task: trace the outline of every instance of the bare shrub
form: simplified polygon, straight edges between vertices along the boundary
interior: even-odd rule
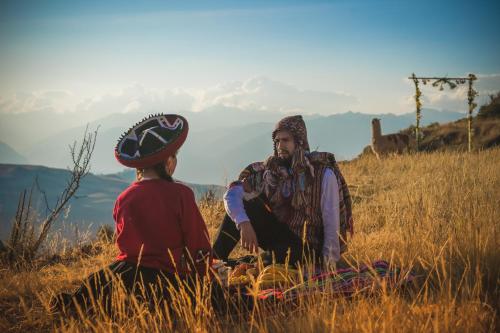
[[[29,193],[25,189],[21,194],[18,203],[18,207],[14,220],[6,250],[1,259],[10,266],[18,266],[30,263],[36,256],[47,238],[50,228],[57,219],[69,201],[74,195],[78,189],[82,180],[90,172],[90,162],[95,146],[97,134],[97,129],[93,132],[89,132],[87,127],[84,133],[82,142],[79,144],[76,140],[69,148],[72,160],[72,168],[68,168],[70,172],[70,176],[65,187],[58,197],[53,207],[49,207],[48,201],[43,190],[41,192],[45,200],[46,207],[48,212],[45,217],[39,216],[32,206],[33,192],[35,185],[38,185],[36,179]],[[40,225],[39,229],[35,226]]]
[[[200,206],[211,206],[217,202],[218,201],[217,198],[215,191],[212,189],[208,189],[202,196],[200,200]]]

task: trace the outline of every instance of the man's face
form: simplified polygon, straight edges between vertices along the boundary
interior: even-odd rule
[[[291,133],[287,131],[280,131],[278,132],[277,132],[274,140],[278,156],[279,157],[283,159],[290,159],[295,151],[295,147],[296,147],[294,139]]]

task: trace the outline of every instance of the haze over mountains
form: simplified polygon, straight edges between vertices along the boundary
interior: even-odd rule
[[[29,162],[28,161],[25,157],[21,155],[11,147],[8,145],[2,142],[0,142],[0,163],[22,164],[26,164]]]
[[[240,170],[251,162],[263,159],[272,152],[271,132],[276,122],[285,115],[279,112],[242,110],[219,106],[199,112],[177,112],[183,114],[189,120],[190,132],[188,138],[179,155],[179,166],[176,172],[178,178],[192,183],[224,185],[236,177]],[[36,112],[14,114],[1,114],[0,131],[0,141],[14,149],[10,150],[1,144],[1,163],[25,163],[60,168],[64,168],[69,165],[70,159],[68,146],[75,140],[80,140],[87,126],[74,113]],[[384,133],[396,132],[413,124],[415,115],[411,113],[401,115],[387,114],[379,115],[348,112],[329,116],[313,115],[305,115],[311,149],[334,152],[338,160],[351,159],[361,152],[364,147],[369,144],[371,135],[371,118],[376,117],[381,118]],[[152,112],[114,113],[88,123],[91,130],[99,127],[97,142],[92,161],[92,172],[106,174],[119,172],[125,169],[114,159],[113,150],[119,136],[133,124]],[[422,121],[423,125],[435,122],[448,122],[464,117],[462,113],[424,109]]]

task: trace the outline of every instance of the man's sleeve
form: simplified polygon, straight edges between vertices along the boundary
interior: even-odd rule
[[[321,208],[324,231],[323,256],[325,260],[332,262],[336,262],[340,260],[340,242],[339,237],[340,225],[339,202],[339,188],[336,176],[331,169],[327,168],[324,173],[322,182],[321,201]]]
[[[225,210],[232,220],[239,226],[241,222],[249,221],[248,216],[245,211],[243,202],[244,192],[243,184],[240,182],[235,182],[230,185],[228,189],[225,193],[223,197]]]
[[[239,175],[238,180],[230,184],[223,198],[226,212],[236,224],[238,228],[240,224],[249,220],[244,208],[243,200],[249,200],[258,196],[261,192],[262,180],[265,169],[265,165],[264,162],[254,162],[241,171]]]
[[[191,258],[186,258],[190,264],[193,260],[196,271],[201,275],[205,275],[206,271],[206,265],[211,263],[211,247],[207,227],[199,210],[195,200],[194,193],[188,188],[182,196],[182,220],[180,224],[187,249]]]

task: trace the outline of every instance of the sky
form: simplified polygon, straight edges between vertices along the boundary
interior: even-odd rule
[[[406,78],[413,73],[428,76],[462,76],[475,72],[481,103],[490,94],[500,90],[500,3],[496,1],[393,1],[385,0],[355,1],[130,1],[122,0],[100,1],[44,1],[0,1],[0,114],[36,111],[74,112],[96,116],[116,112],[127,112],[149,108],[173,112],[184,110],[201,112],[211,107],[228,106],[236,109],[251,109],[325,115],[350,111],[368,113],[404,113],[414,111],[412,83]],[[466,87],[442,91],[424,87],[424,107],[455,111],[466,110]]]

